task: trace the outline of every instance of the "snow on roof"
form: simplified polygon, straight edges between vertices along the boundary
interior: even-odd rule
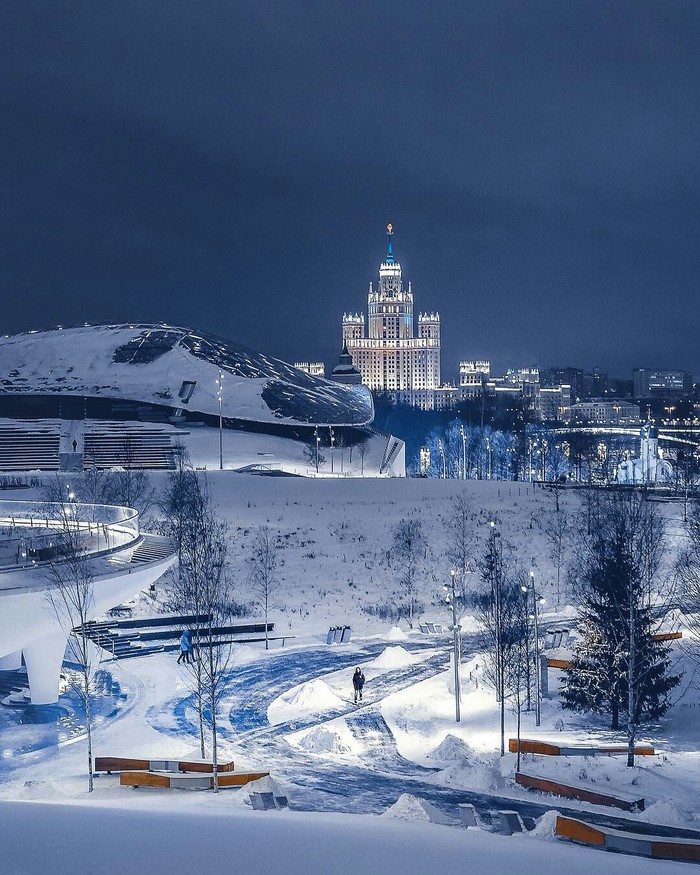
[[[223,374],[221,406],[224,417],[270,422],[281,421],[308,424],[366,425],[374,418],[370,391],[349,391],[346,387],[300,371],[287,363],[232,342],[191,329],[163,324],[127,323],[38,331],[0,338],[0,394],[60,394],[112,398],[181,407],[208,414],[219,415],[219,374]],[[196,384],[187,402],[178,397],[184,382]]]

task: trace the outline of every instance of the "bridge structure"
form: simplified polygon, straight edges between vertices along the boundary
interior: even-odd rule
[[[132,508],[72,502],[4,501],[0,502],[0,670],[26,671],[31,704],[51,704],[58,700],[60,675],[68,638],[76,621],[59,610],[51,592],[62,565],[77,560],[86,563],[90,585],[89,611],[91,619],[148,587],[163,575],[176,561],[176,553],[169,539],[140,531],[139,512]]]
[[[575,433],[603,436],[627,436],[639,439],[641,425],[607,425],[573,424],[568,426],[561,426],[552,430],[554,434],[563,435]],[[685,446],[700,450],[700,425],[694,426],[677,426],[657,426],[659,442],[661,441],[679,446]]]

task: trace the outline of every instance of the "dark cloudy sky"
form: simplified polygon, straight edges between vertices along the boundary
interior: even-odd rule
[[[384,253],[386,222],[395,223],[395,251],[414,287],[417,309],[439,309],[443,320],[443,377],[454,376],[459,358],[490,356],[497,366],[531,363],[600,366],[624,377],[634,365],[680,366],[700,375],[700,306],[700,3],[665,0],[424,2],[189,0],[0,0],[0,332],[83,321],[165,320],[213,331],[288,360],[337,357],[342,312],[366,307],[366,290]]]

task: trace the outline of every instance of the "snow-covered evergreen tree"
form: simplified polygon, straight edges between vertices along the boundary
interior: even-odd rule
[[[622,714],[626,721],[630,751],[628,764],[632,765],[634,741],[639,723],[662,716],[668,708],[668,694],[679,683],[679,676],[670,674],[671,662],[668,644],[653,639],[653,619],[651,609],[654,579],[658,572],[662,553],[663,533],[661,522],[655,508],[640,492],[627,492],[606,495],[587,504],[582,529],[588,532],[576,570],[579,583],[581,639],[575,650],[562,693],[565,708],[611,714],[611,729],[619,729]]]

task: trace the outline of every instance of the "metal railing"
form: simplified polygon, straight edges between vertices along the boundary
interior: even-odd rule
[[[29,501],[0,500],[0,570],[9,570],[30,567],[48,562],[60,555],[62,536],[68,533],[77,534],[79,547],[83,555],[96,555],[127,547],[137,542],[140,536],[138,511],[132,508],[95,504]]]

